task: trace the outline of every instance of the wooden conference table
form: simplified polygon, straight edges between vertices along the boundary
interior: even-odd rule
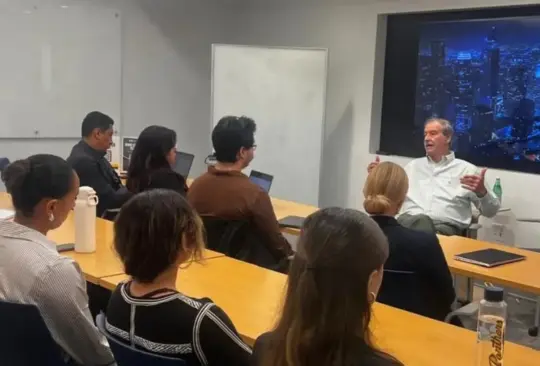
[[[193,297],[210,297],[227,312],[246,341],[251,344],[258,335],[272,328],[279,308],[286,279],[284,275],[226,257],[219,253],[207,250],[205,256],[208,260],[201,264],[195,263],[178,274],[178,285],[180,290]],[[383,305],[377,303],[373,324],[373,330],[379,345],[399,358],[408,365],[432,365],[436,359],[438,365],[474,365],[475,333],[451,326]],[[123,267],[112,249],[113,235],[113,223],[98,218],[96,225],[96,253],[82,254],[72,251],[62,253],[78,262],[88,281],[110,289],[126,277],[123,273]],[[540,353],[528,348],[509,343],[506,347],[505,360],[510,364],[527,366],[540,364]],[[290,215],[305,216],[317,210],[315,207],[274,199],[272,200],[278,218]],[[65,222],[60,228],[49,233],[48,237],[59,244],[74,242],[74,221],[72,213]],[[443,246],[462,251],[459,241],[442,239]],[[7,194],[0,194],[0,208],[11,208],[11,200]],[[518,283],[513,272],[499,275],[514,287]],[[462,274],[473,275],[480,269],[475,268],[462,268]],[[525,281],[530,291],[539,287],[529,281]],[[484,273],[485,280],[497,280]],[[480,244],[473,240],[472,246]]]
[[[538,272],[540,268],[540,253],[483,241],[456,236],[448,236],[438,235],[443,250],[450,269],[452,273],[463,276],[478,279],[495,284],[521,290],[536,295],[540,295],[540,276],[533,275]],[[456,254],[490,248],[498,249],[526,256],[526,260],[494,268],[486,268],[455,260],[454,257]],[[317,207],[271,198],[277,218],[281,219],[287,216],[292,215],[305,217],[319,209]],[[299,234],[299,230],[291,229],[286,232],[293,234]]]
[[[440,241],[450,269],[453,273],[486,281],[522,290],[533,294],[540,295],[540,276],[534,276],[540,266],[540,253],[500,245],[456,236],[452,237],[439,236]],[[99,278],[123,273],[122,265],[112,249],[113,237],[113,224],[109,221],[98,219],[96,225],[96,252],[89,254],[82,254],[72,251],[63,253],[79,263],[88,281],[96,283]],[[495,268],[489,269],[454,260],[454,254],[481,249],[496,248],[527,256],[527,260]],[[272,202],[277,218],[280,219],[289,215],[307,216],[319,209],[313,206],[272,198]],[[61,244],[74,242],[75,235],[73,214],[72,213],[60,228],[50,232],[48,236],[56,243]],[[0,193],[0,208],[12,208],[11,200],[8,194]],[[223,254],[207,250],[204,257],[213,258]],[[289,233],[298,234],[298,230],[292,229]]]
[[[191,297],[209,297],[229,315],[244,340],[251,345],[258,336],[273,327],[280,309],[286,281],[285,275],[226,257],[217,257],[202,264],[194,263],[186,269],[180,270],[177,279],[177,285],[180,291]],[[392,354],[409,366],[459,366],[475,365],[476,341],[476,333],[380,304],[376,304],[372,324],[376,344]],[[536,366],[540,364],[540,352],[508,342],[505,346],[505,365]],[[112,290],[120,282],[127,279],[126,275],[100,278],[99,285]]]
[[[540,275],[534,275],[540,273],[540,253],[493,243],[455,236],[445,236],[439,235],[439,239],[451,271],[456,274],[483,280],[492,283],[517,289],[540,296]],[[526,260],[492,268],[487,268],[455,260],[454,256],[461,253],[478,250],[486,249],[492,248],[514,253],[525,256]]]
[[[77,253],[74,251],[63,252],[62,254],[75,260],[79,265],[87,281],[97,284],[99,279],[103,277],[116,275],[124,273],[124,269],[120,260],[114,251],[113,245],[114,233],[112,222],[98,218],[96,222],[96,251],[92,253]],[[48,233],[47,237],[57,244],[75,243],[75,230],[74,215],[72,211],[66,220],[59,228]],[[0,208],[11,209],[12,205],[10,196],[6,193],[0,193]],[[223,256],[224,254],[205,249],[204,256],[207,259]]]
[[[475,279],[519,290],[536,295],[537,297],[534,321],[534,327],[538,327],[540,323],[540,276],[536,275],[540,268],[540,253],[483,241],[457,236],[448,236],[438,235],[439,239],[450,270],[453,274],[461,275],[467,278],[467,298],[472,301],[473,284],[472,280]],[[493,268],[486,268],[453,259],[457,254],[489,248],[498,249],[511,252],[525,256],[526,260]],[[289,215],[306,216],[316,211],[316,207],[276,199],[272,199],[277,218],[281,219]],[[300,230],[292,229],[286,229],[289,234],[298,235]]]

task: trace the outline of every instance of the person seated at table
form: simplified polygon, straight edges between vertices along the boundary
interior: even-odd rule
[[[221,119],[215,127],[212,133],[212,141],[215,152],[216,164],[208,168],[208,172],[196,179],[192,184],[188,193],[188,200],[200,215],[213,216],[227,220],[246,220],[252,223],[266,240],[265,244],[276,262],[284,263],[293,252],[289,243],[282,234],[268,193],[252,181],[242,172],[253,160],[256,147],[254,136],[256,129],[255,121],[247,117],[238,117],[228,116]]]
[[[369,327],[372,311],[383,277],[383,267],[388,255],[387,239],[376,223],[365,214],[352,209],[326,208],[308,216],[304,223],[298,243],[298,251],[291,264],[283,309],[275,329],[262,335],[256,340],[253,352],[253,366],[310,366],[357,365],[367,366],[402,365],[396,359],[378,349],[373,343]]]
[[[100,112],[95,111],[88,114],[84,119],[82,123],[82,139],[72,149],[67,161],[77,173],[80,179],[81,186],[88,186],[94,189],[98,195],[99,201],[96,212],[97,216],[101,216],[106,210],[120,208],[124,202],[128,200],[132,195],[123,185],[119,177],[105,157],[107,151],[112,145],[113,128],[114,122],[112,118]]]
[[[408,163],[405,167],[410,183],[409,190],[398,219],[404,226],[426,231],[434,231],[446,235],[464,235],[472,220],[472,204],[486,217],[494,217],[500,208],[500,202],[492,190],[487,187],[485,181],[486,168],[479,171],[473,164],[460,159],[455,158],[455,154],[450,149],[453,136],[453,127],[449,121],[438,118],[432,118],[427,121],[424,128],[424,142],[426,157],[415,159]],[[378,156],[368,167],[368,173],[380,162]]]
[[[141,133],[138,138],[130,160],[130,164],[128,170],[126,187],[133,193],[138,193],[150,189],[160,188],[173,190],[185,196],[187,189],[186,183],[184,177],[177,173],[172,169],[176,160],[176,145],[177,139],[176,132],[168,128],[161,126],[151,126],[144,129]]]
[[[121,341],[145,351],[165,356],[183,359],[190,365],[248,365],[252,350],[240,339],[234,326],[226,313],[209,299],[188,297],[177,289],[177,275],[193,260],[201,260],[204,242],[202,222],[195,212],[180,194],[169,190],[153,189],[138,194],[123,206],[114,224],[115,235],[114,246],[131,280],[118,285],[111,297],[106,314],[106,329]]]
[[[86,284],[78,264],[71,259],[60,255],[57,251],[56,244],[47,238],[47,232],[60,227],[74,206],[79,187],[79,178],[65,160],[52,155],[34,155],[26,159],[15,161],[6,168],[2,175],[7,191],[11,196],[15,213],[14,220],[0,220],[0,299],[9,302],[36,305],[53,338],[65,354],[67,364],[96,365],[108,365],[115,363],[107,342],[95,326],[88,308],[88,298],[86,290]],[[28,345],[31,353],[32,345]]]
[[[388,238],[390,250],[390,254],[385,266],[385,274],[378,300],[383,303],[438,320],[444,320],[447,314],[452,311],[451,306],[455,299],[455,292],[451,275],[445,257],[438,239],[435,234],[415,230],[401,226],[395,218],[406,198],[408,187],[408,178],[404,169],[395,163],[385,162],[375,167],[368,176],[363,191],[365,197],[364,208],[378,224]]]

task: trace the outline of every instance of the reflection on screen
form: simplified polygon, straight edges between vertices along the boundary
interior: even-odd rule
[[[261,187],[261,188],[267,192],[269,192],[271,185],[272,182],[268,180],[258,177],[254,176],[250,176],[250,180],[254,183]]]

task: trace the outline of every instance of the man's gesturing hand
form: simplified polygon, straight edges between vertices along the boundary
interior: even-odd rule
[[[367,169],[368,173],[372,173],[370,172],[380,163],[380,159],[379,156],[376,156],[376,158],[374,162],[372,162],[369,164]]]
[[[478,197],[482,197],[487,194],[487,190],[485,186],[485,174],[487,170],[486,168],[483,168],[479,174],[471,175],[467,175],[463,176],[460,180],[462,187],[476,193]]]

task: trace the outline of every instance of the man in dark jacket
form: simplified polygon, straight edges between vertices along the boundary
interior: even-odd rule
[[[82,123],[82,140],[73,147],[70,155],[67,160],[80,177],[80,186],[89,186],[95,190],[99,199],[99,203],[97,207],[97,215],[101,216],[105,210],[119,208],[129,199],[131,195],[123,185],[119,177],[110,164],[105,158],[106,153],[112,144],[113,128],[114,122],[112,118],[100,112],[95,111],[88,114],[84,119]]]

